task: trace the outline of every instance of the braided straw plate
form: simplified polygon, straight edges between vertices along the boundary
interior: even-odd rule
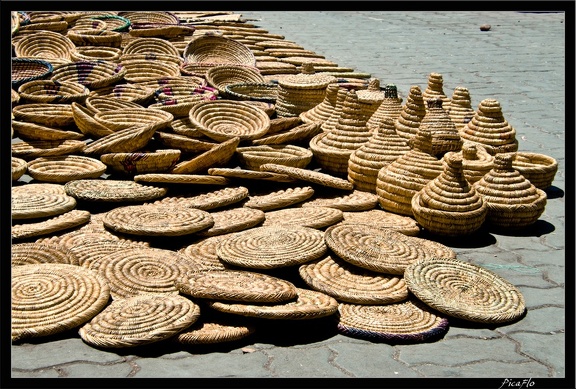
[[[244,207],[239,207],[235,208],[229,209],[210,213],[214,221],[214,225],[207,230],[199,231],[196,235],[207,237],[226,234],[246,230],[262,223],[265,219],[265,213],[260,210]]]
[[[15,181],[19,180],[26,172],[27,170],[27,162],[23,159],[15,157],[11,157],[11,162],[12,180]]]
[[[206,211],[231,205],[239,202],[248,197],[249,193],[247,188],[240,186],[236,187],[229,187],[222,189],[199,194],[190,195],[174,196],[167,197],[161,200],[156,201],[154,204],[170,204],[176,206],[180,206],[199,209]]]
[[[199,155],[192,158],[192,159],[183,161],[179,163],[170,170],[170,173],[181,174],[191,174],[203,172],[212,167],[216,167],[227,163],[231,160],[240,141],[240,137],[234,137],[215,146]]]
[[[497,274],[482,267],[453,258],[440,258],[422,259],[407,267],[404,276],[408,289],[420,300],[429,306],[449,316],[473,322],[499,324],[514,321],[525,313],[526,309],[523,295],[515,286]]]
[[[229,180],[224,177],[219,177],[207,175],[181,174],[165,173],[167,174],[157,173],[149,173],[145,174],[139,174],[134,176],[134,181],[137,182],[158,183],[175,184],[202,185],[225,185],[229,184]]]
[[[169,338],[190,327],[200,317],[200,307],[189,299],[177,295],[173,296],[142,295],[124,299],[115,300],[107,307],[90,321],[79,329],[79,333],[84,342],[95,347],[106,348],[116,348],[133,347],[153,343]],[[131,323],[127,327],[126,323]]]
[[[265,213],[265,220],[262,226],[281,225],[295,225],[319,229],[333,225],[339,222],[343,219],[343,211],[334,208],[324,207],[307,207],[305,208],[289,208],[271,211]]]
[[[156,173],[166,171],[176,164],[180,157],[181,151],[177,149],[162,149],[149,152],[119,153],[110,153],[101,155],[100,160],[115,171],[125,174],[133,174]]]
[[[294,178],[320,185],[338,189],[351,191],[354,190],[353,184],[344,179],[333,176],[332,175],[316,171],[300,168],[269,163],[267,163],[260,166],[260,170],[264,171],[268,171],[281,174],[285,174]]]
[[[187,345],[210,344],[217,344],[227,342],[235,341],[243,339],[252,334],[256,331],[256,327],[250,324],[237,323],[229,318],[225,320],[219,319],[199,320],[186,330],[178,334],[176,337],[177,342]]]
[[[323,293],[301,288],[296,288],[298,296],[296,300],[284,303],[279,303],[274,305],[266,304],[267,305],[260,304],[256,305],[227,303],[218,301],[208,302],[209,306],[218,311],[233,314],[264,319],[287,320],[303,320],[314,319],[329,316],[335,314],[338,309],[338,302],[333,298]]]
[[[12,126],[12,130],[22,139],[32,141],[52,141],[75,140],[81,140],[85,138],[84,134],[78,132],[58,129],[36,124],[29,122],[12,120],[11,124]]]
[[[74,118],[70,104],[35,103],[31,104],[22,104],[11,109],[15,119],[21,121],[34,123],[43,126],[62,128],[70,126],[74,124]]]
[[[300,168],[304,168],[312,161],[313,155],[309,149],[293,145],[285,144],[287,145],[266,145],[242,147],[236,149],[236,153],[242,166],[248,169],[255,170],[260,170],[260,166],[264,164],[269,163]]]
[[[131,181],[124,180],[84,179],[69,182],[65,184],[66,193],[76,199],[90,201],[117,202],[130,202],[145,201],[157,199],[166,195],[168,189],[149,185],[144,185]]]
[[[67,64],[59,66],[53,72],[51,76],[51,80],[63,82],[74,82],[83,85],[90,90],[105,87],[122,81],[126,73],[126,69],[120,65],[110,61],[100,60],[95,61],[77,61]]]
[[[60,184],[46,183],[27,183],[22,185],[16,186],[12,186],[12,194],[28,194],[35,193],[54,194],[67,195],[64,189],[64,185]]]
[[[331,296],[340,302],[355,304],[377,305],[394,303],[405,300],[408,296],[408,289],[402,277],[373,272],[350,264],[334,256],[329,256],[299,266],[300,277],[313,289]]]
[[[260,269],[271,269],[299,265],[316,259],[324,255],[327,250],[323,232],[312,228],[297,226],[275,225],[276,226],[256,227],[248,230],[235,233],[226,239],[220,242],[217,248],[217,255],[224,262],[245,268]]]
[[[46,235],[51,233],[64,231],[87,223],[90,219],[90,212],[83,210],[71,210],[60,215],[37,223],[16,224],[12,226],[11,233],[12,239],[17,240]]]
[[[178,149],[186,153],[200,153],[211,150],[219,144],[212,141],[212,140],[201,135],[201,139],[192,138],[185,135],[174,134],[157,130],[154,135],[154,139],[158,141],[164,146]]]
[[[339,314],[338,332],[353,337],[376,341],[395,343],[413,343],[436,340],[444,336],[450,327],[447,319],[437,314],[424,304],[416,299],[411,299],[405,302],[386,305],[358,305],[341,303],[338,308]]]
[[[214,222],[212,217],[208,212],[192,208],[180,207],[176,207],[169,205],[130,205],[116,208],[108,212],[104,217],[103,222],[106,227],[114,231],[127,234],[141,236],[179,236],[191,234],[213,226]]]
[[[257,194],[249,196],[248,200],[244,203],[244,207],[255,208],[264,211],[270,211],[290,206],[306,200],[314,195],[314,189],[308,186],[304,187],[295,187],[262,194]]]
[[[22,193],[12,193],[11,211],[12,219],[16,220],[40,218],[54,216],[63,214],[75,208],[76,206],[76,200],[71,196],[59,194],[39,193]]]
[[[287,182],[291,183],[297,181],[294,179],[286,175],[267,172],[256,171],[239,168],[208,168],[208,174],[216,176],[220,176],[235,179],[246,180],[260,180],[278,182]]]
[[[367,211],[351,212],[343,212],[343,223],[356,224],[368,224],[380,228],[386,228],[395,230],[409,236],[417,236],[420,232],[421,228],[413,218],[378,209],[372,209]]]
[[[43,181],[55,183],[65,183],[74,180],[100,177],[106,171],[107,166],[97,159],[83,156],[71,155],[63,156],[41,157],[33,160],[28,163],[28,174],[35,179],[39,181]]]
[[[55,156],[60,156],[78,153],[82,151],[86,145],[85,142],[77,140],[58,140],[56,141],[25,141],[13,143],[11,145],[11,151],[13,156],[21,158],[33,158]]]
[[[318,196],[301,204],[302,207],[329,207],[338,209],[344,212],[358,212],[372,210],[378,205],[378,200],[376,195],[372,193],[356,190],[348,194],[341,194]]]
[[[17,341],[29,338],[46,336],[58,333],[82,325],[99,313],[109,301],[109,289],[105,281],[90,270],[75,265],[48,263],[42,264],[18,266],[12,267],[12,304],[11,315],[12,341]]]
[[[46,263],[57,263],[79,266],[79,261],[75,254],[66,248],[60,245],[50,245],[39,243],[19,243],[11,245],[11,266],[32,265]]]
[[[100,111],[93,117],[98,121],[105,126],[113,131],[117,131],[133,127],[136,125],[154,125],[154,130],[159,130],[168,127],[174,118],[172,114],[160,110],[143,108],[134,108],[132,109],[120,109],[112,111]]]
[[[216,248],[219,242],[229,236],[231,234],[223,234],[205,238],[203,238],[196,242],[181,248],[177,252],[186,256],[190,262],[195,264],[194,268],[196,271],[217,270],[223,270],[231,268],[228,264],[219,259],[216,252]]]
[[[193,273],[189,274],[176,282],[176,286],[180,292],[194,298],[253,303],[272,303],[285,302],[289,300],[294,300],[297,296],[297,291],[295,286],[291,282],[265,274],[248,271],[234,270],[213,270]]]

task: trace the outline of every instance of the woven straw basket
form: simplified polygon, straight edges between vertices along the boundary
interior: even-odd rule
[[[73,42],[75,46],[102,46],[120,48],[122,41],[122,37],[121,33],[109,30],[78,30],[70,29],[65,35]]]
[[[82,84],[91,90],[107,86],[121,81],[126,73],[126,69],[112,62],[101,60],[96,61],[76,61],[66,65],[59,66],[53,73],[51,77],[52,80],[63,82],[74,82]]]
[[[512,167],[518,171],[536,187],[544,190],[551,186],[558,169],[558,163],[554,158],[540,153],[524,152],[515,152],[513,158]]]
[[[122,54],[122,49],[104,46],[80,46],[75,48],[75,50],[71,51],[70,56],[73,61],[94,61],[101,60],[106,61],[115,62],[119,61]]]
[[[240,164],[247,169],[260,170],[260,166],[267,163],[304,168],[311,162],[313,155],[310,150],[294,145],[262,145],[260,146],[253,146],[237,148],[236,152],[239,158]]]
[[[177,149],[169,149],[165,150],[157,150],[153,152],[116,153],[104,154],[100,156],[100,160],[116,172],[127,174],[137,174],[163,172],[168,170],[177,163],[181,155],[181,151]]]
[[[205,77],[209,85],[217,89],[221,95],[226,95],[226,86],[233,84],[246,82],[257,83],[264,83],[264,79],[256,67],[231,64],[226,64],[213,67],[207,70]]]
[[[23,83],[18,89],[21,98],[31,103],[70,103],[74,102],[83,103],[89,95],[89,91],[87,87],[79,83],[70,81],[38,80]]]
[[[183,56],[188,63],[236,64],[248,66],[256,66],[256,61],[255,56],[247,46],[237,41],[220,36],[214,35],[203,35],[194,39],[189,42],[184,50]]]
[[[32,34],[26,35],[17,42],[14,47],[17,57],[32,57],[46,60],[51,62],[52,59],[63,59],[69,61],[71,60],[71,52],[75,50],[76,45],[67,37],[59,33],[48,31],[39,31]]]
[[[53,66],[47,61],[39,59],[27,58],[16,58],[12,58],[12,66],[11,70],[12,78],[12,87],[16,89],[23,84],[31,81],[49,78],[53,71]]]

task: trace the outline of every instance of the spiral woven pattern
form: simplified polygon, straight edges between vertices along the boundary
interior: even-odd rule
[[[442,107],[446,112],[450,110],[451,104],[451,99],[445,95],[443,87],[444,83],[442,74],[433,72],[428,75],[428,81],[426,89],[421,93],[425,101],[431,99],[440,99],[442,102]],[[429,111],[428,107],[425,108]]]
[[[339,87],[337,83],[330,83],[326,88],[326,92],[323,101],[309,110],[300,113],[299,117],[304,123],[308,123],[319,122],[320,124],[324,123],[328,119],[335,108],[338,94]]]
[[[345,194],[325,195],[316,197],[301,204],[302,207],[329,207],[341,210],[342,211],[357,212],[370,210],[375,208],[378,204],[377,195],[367,192],[355,190],[353,192]]]
[[[74,124],[74,120],[72,110],[70,104],[38,103],[32,103],[19,105],[13,108],[12,112],[16,120],[21,120],[25,122],[29,122],[44,126],[61,128],[62,127],[67,127]]]
[[[86,223],[90,220],[90,214],[88,211],[80,210],[72,210],[40,222],[33,223],[17,224],[12,225],[11,235],[14,240],[40,236],[69,229],[80,226]]]
[[[392,120],[392,123],[397,120],[401,113],[403,108],[402,103],[403,99],[398,97],[397,88],[395,84],[387,84],[384,89],[384,99],[377,109],[367,122],[367,126],[372,127],[376,127],[380,125],[384,119],[388,118]]]
[[[38,243],[17,243],[11,245],[11,266],[32,265],[46,263],[56,263],[74,265],[79,266],[79,261],[74,253],[62,246],[58,245],[50,245]]]
[[[138,83],[153,80],[164,77],[172,77],[180,75],[180,69],[179,64],[165,61],[141,59],[130,59],[126,60],[121,60],[120,64],[127,70],[124,79],[129,83]]]
[[[180,53],[172,43],[164,39],[150,37],[144,38],[137,38],[129,42],[124,46],[123,50],[123,54],[148,54],[152,53],[163,54],[171,55],[179,57]]]
[[[387,229],[391,229],[409,236],[417,236],[420,232],[421,228],[413,217],[399,215],[395,213],[379,209],[371,209],[366,211],[344,212],[343,215],[343,219],[342,223],[357,224],[367,224],[378,228]]]
[[[453,94],[451,98],[451,103],[448,112],[450,118],[460,132],[474,116],[475,112],[471,105],[471,97],[468,89],[459,85],[454,90]]]
[[[157,150],[153,152],[115,153],[104,154],[100,156],[100,160],[117,172],[132,174],[155,173],[169,170],[172,166],[176,164],[180,157],[181,151],[177,149],[168,149],[164,150]]]
[[[415,299],[404,302],[386,305],[362,305],[341,303],[338,309],[340,316],[337,330],[342,334],[373,341],[396,343],[414,343],[437,339],[445,335],[449,328],[448,320],[434,312],[423,303]]]
[[[17,89],[23,84],[27,82],[50,77],[53,71],[53,66],[47,61],[41,59],[12,57],[12,65],[11,70],[12,88]]]
[[[305,168],[311,162],[313,155],[311,151],[302,147],[288,144],[284,145],[266,145],[242,147],[236,149],[236,153],[239,158],[239,163],[248,169],[260,170],[261,165],[269,163],[300,168]]]
[[[248,189],[241,186],[235,187],[227,187],[223,189],[187,196],[171,196],[155,202],[154,204],[172,204],[172,205],[199,209],[206,211],[235,204],[247,198],[249,194]]]
[[[216,248],[220,241],[227,238],[230,234],[223,234],[205,238],[203,238],[193,243],[178,250],[178,252],[184,255],[192,262],[196,265],[196,271],[219,270],[224,270],[230,268],[228,264],[220,260],[216,252]]]
[[[120,65],[110,61],[100,60],[95,61],[77,61],[57,67],[51,76],[51,80],[62,82],[72,82],[80,84],[91,90],[108,86],[121,81],[126,73],[126,69]]]
[[[246,207],[238,207],[236,208],[228,209],[210,213],[214,221],[214,225],[207,230],[199,231],[196,235],[207,237],[241,231],[254,227],[262,223],[266,217],[263,211]]]
[[[107,307],[90,321],[79,329],[79,333],[84,342],[90,345],[103,348],[117,348],[132,347],[157,342],[173,336],[184,330],[197,321],[200,315],[200,307],[188,299],[181,296],[165,296],[144,295],[123,299],[115,300]],[[127,327],[126,323],[131,323]]]
[[[73,180],[91,178],[99,178],[106,170],[106,165],[96,159],[83,156],[70,155],[64,156],[41,157],[33,160],[28,163],[28,174],[38,181],[44,181],[56,183],[65,183]]]
[[[252,83],[261,84],[266,83],[257,67],[231,64],[222,64],[224,65],[214,66],[207,70],[204,77],[205,77],[209,85],[217,89],[221,95],[226,95],[226,87],[229,85],[241,83]]]
[[[59,194],[39,193],[12,193],[11,214],[13,220],[30,219],[60,215],[73,209],[76,207],[76,200],[71,196]]]
[[[33,158],[53,156],[60,156],[70,154],[80,153],[86,145],[86,143],[78,140],[62,140],[60,141],[24,141],[11,144],[11,152],[14,157],[25,158]]]
[[[91,264],[101,258],[109,254],[119,252],[126,249],[147,247],[137,242],[124,239],[91,233],[87,233],[82,236],[76,236],[76,239],[72,238],[60,243],[61,244],[74,254],[78,261],[78,265],[90,268]]]
[[[54,194],[58,194],[65,195],[64,185],[59,184],[47,183],[26,183],[25,185],[17,186],[12,186],[12,194],[28,194],[35,193]]]
[[[85,179],[72,181],[65,184],[66,193],[71,196],[80,200],[95,201],[117,202],[128,201],[143,201],[156,199],[166,195],[168,189],[149,185],[143,185],[132,181],[118,180],[99,180]]]
[[[416,133],[422,120],[426,113],[426,105],[421,90],[419,86],[411,86],[406,102],[404,105],[399,117],[396,119],[395,124],[396,131],[399,136],[408,140],[412,138]]]
[[[102,46],[80,46],[75,48],[70,54],[72,61],[96,61],[101,60],[106,61],[115,62],[119,61],[122,54],[122,49],[118,48]]]
[[[135,108],[131,109],[120,109],[113,111],[100,111],[93,117],[98,121],[113,131],[118,131],[124,129],[133,127],[137,125],[144,125],[153,124],[156,130],[168,127],[170,123],[174,118],[172,114],[158,110],[142,108]]]
[[[260,166],[260,170],[265,171],[270,171],[275,173],[284,174],[297,179],[332,188],[351,191],[354,189],[352,184],[348,181],[344,179],[336,177],[326,173],[323,173],[306,169],[269,163],[267,163]]]
[[[343,219],[343,212],[339,209],[327,207],[306,207],[304,208],[288,208],[266,212],[263,226],[280,225],[294,225],[319,229],[330,226],[339,222]]]
[[[450,316],[473,322],[498,324],[512,321],[520,317],[526,309],[523,295],[515,286],[495,273],[479,266],[456,259],[436,258],[417,261],[406,269],[404,276],[408,288],[417,298],[438,311]]]
[[[377,273],[352,265],[334,256],[327,256],[315,261],[301,265],[299,269],[299,276],[313,289],[331,296],[340,302],[347,302],[353,304],[366,304],[370,305],[389,304],[404,300],[408,297],[408,289],[402,277]]]
[[[256,327],[248,324],[239,324],[230,323],[228,319],[227,321],[207,321],[197,322],[187,330],[178,334],[176,338],[179,343],[187,345],[208,344],[216,344],[240,340],[250,335],[256,331]]]
[[[245,268],[260,269],[270,269],[298,265],[318,258],[326,253],[327,247],[324,241],[324,234],[320,231],[309,227],[276,225],[275,226],[257,227],[248,230],[235,233],[220,243],[217,248],[217,255],[224,262]]]
[[[43,263],[44,264],[18,266],[12,267],[12,276],[11,299],[12,303],[11,316],[12,341],[17,341],[29,338],[40,337],[56,334],[83,324],[92,318],[102,310],[109,300],[109,289],[105,281],[90,270],[77,266],[65,264]]]
[[[140,124],[127,128],[115,131],[91,142],[83,149],[83,153],[90,155],[99,155],[111,153],[130,153],[135,152],[147,145],[155,133],[157,124],[153,123],[147,124]]]
[[[19,179],[26,173],[27,169],[27,163],[25,159],[19,158],[13,156],[12,158],[11,156],[11,165],[12,179],[13,181],[17,181]]]
[[[229,64],[236,64],[250,66],[256,66],[256,58],[250,49],[245,45],[235,40],[215,35],[203,35],[191,40],[186,46],[184,50],[183,55],[187,62],[194,63]]]
[[[122,43],[122,34],[116,31],[108,30],[82,29],[81,30],[69,29],[66,34],[66,36],[76,47],[85,46],[102,46],[120,48]]]
[[[512,167],[531,182],[535,187],[544,190],[551,186],[558,169],[558,164],[556,160],[550,156],[539,153],[523,152],[515,152],[512,163]]]
[[[286,207],[302,202],[306,200],[314,195],[314,189],[308,186],[304,187],[295,187],[262,194],[256,194],[249,196],[248,200],[244,203],[244,207],[255,208],[264,211],[269,211]]]
[[[458,153],[462,158],[463,173],[465,178],[471,186],[478,181],[493,168],[494,160],[494,156],[488,153],[484,147],[479,144],[468,142],[464,142],[462,148]]]
[[[71,52],[74,51],[76,46],[70,38],[57,32],[42,30],[24,36],[15,43],[14,48],[17,57],[34,58],[45,60],[50,62],[54,59],[62,59],[67,61],[71,61]]]
[[[271,305],[257,305],[226,303],[222,302],[208,302],[209,306],[214,309],[222,312],[250,317],[266,319],[287,320],[303,320],[314,319],[329,316],[335,314],[338,309],[338,302],[332,297],[320,292],[301,288],[296,288],[298,295],[296,301]]]

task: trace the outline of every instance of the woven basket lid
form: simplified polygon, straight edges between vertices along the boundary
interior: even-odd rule
[[[53,156],[59,156],[80,153],[86,145],[86,143],[78,140],[57,140],[55,141],[25,141],[13,143],[11,145],[11,151],[13,156],[25,159],[28,158],[33,158]]]
[[[343,217],[343,212],[340,210],[335,208],[315,206],[317,207],[295,208],[289,208],[271,211],[265,213],[265,220],[262,226],[285,225],[294,225],[320,229],[333,225],[341,221]]]
[[[226,263],[245,268],[260,269],[271,269],[298,265],[318,258],[326,253],[327,247],[324,241],[324,232],[315,229],[301,226],[275,225],[274,226],[258,227],[235,233],[226,239],[220,242],[217,248],[217,256]]]
[[[298,117],[305,123],[309,123],[316,122],[323,123],[328,119],[335,108],[337,99],[339,86],[338,83],[330,83],[326,88],[326,93],[324,98],[322,102],[311,109],[307,111],[302,112]]]
[[[158,173],[147,173],[145,174],[139,174],[134,176],[134,181],[138,182],[172,184],[204,185],[225,185],[229,184],[229,180],[224,177],[220,177],[208,175],[181,174],[165,173],[166,174]]]
[[[152,123],[147,124],[138,124],[125,129],[119,130],[87,144],[83,151],[85,154],[92,155],[100,155],[110,153],[129,153],[138,151],[149,143],[156,131],[156,125]]]
[[[356,266],[376,272],[399,275],[403,274],[405,268],[410,264],[422,258],[431,258],[438,255],[443,251],[450,257],[455,257],[454,251],[436,242],[405,235],[392,229],[365,224],[341,223],[327,228],[325,232],[325,241],[329,248],[342,259]]]
[[[53,67],[50,62],[37,58],[25,58],[13,57],[11,64],[12,64],[11,71],[12,87],[15,91],[24,83],[35,80],[48,78],[53,73]]]
[[[85,262],[83,266],[97,272],[106,280],[110,288],[111,297],[116,300],[146,294],[152,294],[165,296],[179,294],[174,283],[192,269],[186,266],[186,262],[182,255],[169,250],[145,247],[127,247],[92,260],[90,263]]]
[[[12,179],[13,181],[17,181],[19,179],[26,173],[28,164],[27,164],[26,160],[12,156],[11,159],[11,165]]]
[[[285,174],[294,178],[312,183],[337,189],[353,191],[353,185],[348,181],[329,174],[307,169],[293,167],[276,164],[268,163],[261,165],[260,169],[264,171],[268,171],[281,174]]]
[[[431,259],[422,259],[409,266],[406,270],[404,276],[408,288],[417,298],[438,311],[450,316],[474,322],[498,324],[512,321],[523,315],[526,309],[523,295],[515,286],[497,274],[477,265],[453,258],[451,259],[439,257]]]
[[[43,126],[61,128],[68,127],[74,124],[74,120],[72,110],[70,104],[42,103],[33,103],[29,104],[22,104],[15,107],[12,110],[14,117],[18,121],[22,121],[36,124]]]
[[[264,319],[281,320],[305,320],[326,317],[335,314],[338,309],[338,302],[332,297],[320,292],[301,288],[296,288],[298,296],[296,300],[288,302],[275,304],[261,304],[255,305],[235,303],[227,303],[219,301],[207,302],[211,308],[221,312]]]
[[[75,198],[68,195],[43,193],[12,193],[11,210],[12,219],[16,220],[42,218],[55,216],[63,214],[75,208],[77,204]]]
[[[536,222],[544,211],[547,201],[546,192],[537,188],[517,170],[513,166],[513,153],[501,153],[495,155],[494,168],[472,186],[483,199],[487,206],[487,212],[486,221],[496,227],[507,229],[523,228]]]
[[[246,207],[238,207],[219,211],[209,212],[214,221],[214,225],[208,229],[197,232],[197,235],[207,237],[241,231],[254,227],[262,223],[266,217],[263,211]]]
[[[200,307],[189,299],[177,295],[169,296],[142,295],[124,299],[115,300],[99,314],[79,329],[79,333],[84,342],[95,347],[106,348],[116,348],[133,347],[157,342],[171,337],[186,329],[194,323],[200,317]],[[126,325],[127,321],[130,325]]]
[[[79,266],[79,261],[77,257],[73,252],[61,245],[50,245],[39,243],[16,243],[11,245],[11,266],[32,265],[46,263],[56,263],[74,265]]]
[[[311,199],[300,204],[301,207],[329,207],[341,210],[341,211],[356,212],[365,211],[373,209],[378,205],[378,199],[376,195],[372,193],[355,190],[350,193],[340,194],[329,194],[317,195]]]
[[[368,224],[380,228],[392,229],[405,235],[412,236],[417,236],[420,232],[421,228],[414,218],[400,215],[380,209],[371,209],[366,211],[344,212],[343,215],[343,219],[342,223],[357,224]]]
[[[252,141],[252,145],[278,145],[287,144],[295,142],[304,142],[308,141],[321,132],[322,130],[319,123],[315,122],[311,123],[299,125],[290,129],[269,135],[266,135],[258,139]]]
[[[405,103],[399,117],[396,119],[395,124],[396,131],[399,136],[408,140],[412,138],[416,133],[422,120],[426,113],[426,105],[419,86],[413,85],[410,89]]]
[[[443,84],[444,86],[443,77],[441,73],[433,72],[428,75],[428,80],[426,89],[422,93],[423,98],[426,100],[431,99],[435,99],[439,98],[442,102],[442,108],[446,111],[450,110],[451,104],[451,99],[444,94]],[[429,106],[425,108],[429,111]]]
[[[449,116],[456,127],[459,131],[463,129],[468,122],[475,116],[475,112],[471,105],[471,99],[469,91],[466,87],[458,86],[454,90],[451,99],[451,103],[448,112]]]
[[[171,169],[169,173],[182,174],[192,174],[206,172],[208,168],[224,165],[231,160],[240,141],[240,137],[235,137],[221,143],[202,153],[196,156],[191,159],[180,162]]]
[[[40,222],[20,224],[16,224],[12,225],[11,233],[12,239],[15,240],[41,236],[70,229],[87,223],[90,219],[90,213],[87,211],[74,209],[58,216],[47,219]]]
[[[184,153],[202,153],[210,150],[219,144],[201,134],[200,137],[193,138],[188,136],[189,135],[173,134],[168,132],[156,131],[154,134],[154,140],[158,141],[165,146],[177,149]]]
[[[115,202],[124,202],[153,200],[165,196],[167,192],[166,188],[149,185],[144,185],[131,181],[124,180],[96,179],[84,179],[69,182],[65,184],[65,190],[68,195],[80,200],[92,201]]]
[[[519,172],[533,184],[536,188],[544,190],[551,186],[558,169],[558,162],[552,157],[544,154],[538,153],[520,151],[513,154],[512,167]]]
[[[28,163],[28,174],[35,179],[39,181],[44,181],[56,183],[65,183],[73,180],[95,178],[99,177],[106,171],[107,166],[97,159],[85,156],[71,155],[65,156],[57,156],[41,157],[33,160]]]
[[[18,186],[12,186],[12,193],[14,194],[27,193],[25,194],[37,193],[54,194],[58,194],[65,195],[64,185],[60,184],[48,183],[28,183]]]
[[[180,207],[176,207],[169,205],[131,205],[113,209],[106,214],[103,220],[104,225],[114,231],[127,234],[141,236],[179,236],[191,234],[211,227],[214,223],[212,216],[207,212],[199,209]]]
[[[427,111],[420,124],[420,128],[426,128],[430,130],[432,137],[431,148],[431,153],[435,155],[442,155],[449,151],[460,151],[463,142],[455,125],[442,105],[443,103],[441,98],[437,97],[426,100],[427,107]]]
[[[282,174],[273,173],[269,172],[264,172],[245,169],[239,168],[208,168],[208,174],[215,176],[220,176],[233,179],[242,180],[258,180],[278,182],[290,182],[288,183],[296,182],[296,180],[289,176]]]
[[[479,144],[468,142],[467,141],[463,143],[462,148],[458,153],[462,157],[463,173],[465,178],[471,186],[478,181],[494,167],[494,156],[488,153],[484,147]]]
[[[408,301],[385,305],[362,305],[341,303],[338,308],[339,316],[338,331],[345,335],[375,341],[395,343],[413,343],[436,340],[445,335],[450,327],[447,319],[432,310],[417,299],[412,298]]]
[[[314,195],[314,189],[308,186],[304,187],[294,187],[273,191],[264,192],[260,194],[255,193],[249,196],[248,200],[244,203],[243,207],[255,208],[264,211],[269,211],[286,207],[305,201]]]
[[[11,299],[12,303],[11,316],[12,341],[16,341],[29,338],[46,336],[62,332],[84,324],[102,310],[108,302],[110,294],[106,281],[90,270],[74,265],[50,263],[16,266],[12,268],[12,276]]]
[[[210,319],[204,320],[201,319],[184,331],[179,333],[176,337],[177,342],[186,345],[219,344],[221,343],[235,341],[243,339],[252,334],[256,331],[256,326],[245,323],[237,323],[230,318],[222,319]]]
[[[188,262],[191,262],[195,264],[196,271],[217,270],[223,270],[231,268],[228,264],[220,260],[216,252],[216,247],[220,241],[227,238],[231,234],[223,234],[201,239],[178,250],[178,252],[184,255],[188,258]]]
[[[340,302],[347,302],[353,304],[371,304],[375,305],[395,303],[404,300],[408,297],[408,289],[402,277],[373,272],[350,264],[334,256],[329,256],[299,266],[300,277],[313,289],[331,296]]]
[[[255,66],[256,62],[255,56],[247,46],[235,40],[221,36],[205,34],[191,40],[184,49],[183,56],[187,62],[194,63],[234,64],[251,66]]]
[[[194,208],[206,211],[235,204],[247,198],[249,194],[248,189],[242,186],[237,186],[235,187],[228,187],[223,189],[196,194],[173,196],[166,197],[153,203],[156,204],[168,204],[185,207]]]
[[[297,296],[296,288],[291,282],[265,274],[248,271],[236,270],[213,270],[191,273],[176,282],[176,286],[181,293],[196,298],[224,301],[255,303],[272,303],[285,302],[289,300],[294,300]]]

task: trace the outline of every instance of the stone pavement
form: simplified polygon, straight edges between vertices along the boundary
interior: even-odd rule
[[[445,93],[450,96],[456,86],[464,86],[470,90],[474,109],[484,98],[495,98],[500,102],[505,117],[517,131],[519,150],[546,154],[557,159],[559,166],[544,214],[534,226],[520,236],[490,233],[475,241],[448,242],[460,258],[491,269],[516,285],[524,295],[528,310],[527,316],[517,323],[492,327],[452,321],[446,337],[436,342],[410,345],[392,345],[356,339],[324,331],[321,321],[313,327],[300,324],[271,324],[270,331],[237,344],[207,349],[172,349],[168,346],[151,347],[145,350],[102,351],[88,346],[73,332],[48,340],[42,339],[12,346],[12,378],[124,378],[377,378],[381,379],[436,378],[481,378],[468,383],[475,387],[550,387],[574,387],[574,366],[565,362],[573,360],[573,307],[566,313],[566,295],[574,293],[573,264],[565,265],[565,227],[574,220],[565,218],[566,165],[565,96],[565,14],[474,11],[427,12],[335,11],[318,12],[288,11],[275,12],[234,10],[256,25],[323,55],[328,59],[380,79],[381,84],[394,83],[405,100],[411,85],[419,85],[424,91],[429,73],[436,72],[443,74]],[[377,386],[410,385],[410,381],[383,381]],[[208,381],[202,385],[236,385],[237,381]],[[331,386],[350,385],[361,386],[365,383],[335,380]],[[486,23],[492,25],[491,31],[481,32],[479,26]],[[286,379],[270,385],[291,385]],[[184,385],[195,386],[194,382],[184,381]],[[557,379],[569,377],[568,383]]]

